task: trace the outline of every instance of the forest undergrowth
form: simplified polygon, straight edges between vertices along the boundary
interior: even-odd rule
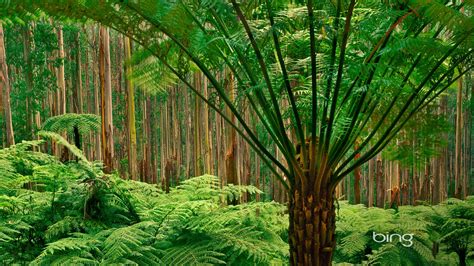
[[[41,137],[51,139],[73,154],[76,160],[61,163],[56,157],[37,151],[43,146],[44,140],[24,142],[0,151],[0,262],[4,265],[213,265],[221,264],[236,265],[286,265],[288,260],[288,216],[285,205],[274,202],[258,202],[254,200],[236,205],[227,204],[247,193],[248,199],[255,199],[255,195],[263,192],[252,186],[221,185],[218,177],[207,175],[187,179],[166,193],[157,185],[121,179],[117,174],[103,174],[101,162],[89,162],[80,151],[56,133],[40,132]],[[366,208],[362,205],[351,205],[344,201],[338,201],[337,220],[337,248],[334,259],[335,264],[403,265],[454,265],[458,263],[469,265],[474,257],[472,235],[474,231],[474,197],[468,197],[465,201],[450,199],[439,205],[400,206],[396,209]],[[395,237],[389,240],[388,235],[407,234],[412,236]]]

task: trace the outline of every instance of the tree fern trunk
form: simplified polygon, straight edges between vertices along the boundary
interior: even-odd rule
[[[289,215],[290,223],[289,232],[290,254],[290,261],[291,265],[331,265],[333,253],[336,244],[335,235],[335,215],[334,195],[331,189],[325,186],[317,194],[313,191],[305,193],[301,186],[297,184],[293,190],[289,193]]]
[[[464,249],[457,251],[457,254],[459,258],[459,265],[461,266],[465,266],[467,265],[466,262],[467,251]]]

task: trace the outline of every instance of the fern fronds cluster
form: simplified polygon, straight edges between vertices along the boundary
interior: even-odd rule
[[[50,131],[58,133],[66,132],[71,135],[74,134],[74,128],[77,128],[80,134],[83,135],[88,133],[92,131],[99,131],[101,124],[101,117],[97,115],[93,114],[85,114],[67,113],[67,114],[51,117],[46,120],[42,126],[42,130]]]
[[[67,148],[79,160],[64,164],[52,156],[30,151],[31,146],[39,145],[42,141],[23,143],[0,151],[1,170],[4,174],[0,180],[0,263],[6,264],[58,265],[69,264],[105,265],[118,264],[148,265],[255,264],[269,264],[276,261],[286,261],[288,255],[286,237],[287,218],[283,215],[284,207],[275,203],[252,203],[226,207],[223,200],[229,197],[240,197],[242,193],[250,194],[261,193],[253,186],[220,186],[218,177],[207,175],[186,180],[166,194],[157,186],[134,181],[124,180],[114,175],[104,175],[99,164],[87,160],[79,149],[56,133],[43,131],[40,136],[51,139]]]
[[[452,253],[457,251],[452,249],[454,240],[466,244],[466,250],[473,251],[473,244],[467,244],[474,234],[472,226],[474,222],[472,198],[469,198],[465,201],[451,199],[444,203],[436,206],[400,206],[398,210],[374,208],[367,208],[362,205],[350,205],[346,202],[342,202],[336,225],[337,234],[337,246],[335,254],[335,262],[361,263],[366,262],[370,265],[452,265],[457,263],[458,259]],[[395,235],[413,234],[412,238],[407,236],[406,241],[396,236],[389,241],[374,240],[374,234]],[[441,243],[442,252],[438,252],[437,248]]]
[[[250,202],[234,206],[226,204],[228,199],[237,199],[243,195],[262,193],[254,186],[221,186],[218,177],[206,175],[186,180],[166,193],[157,185],[122,179],[115,175],[104,175],[99,162],[89,162],[77,147],[70,144],[56,132],[40,132],[41,137],[52,139],[66,148],[79,159],[65,164],[54,157],[46,154],[31,151],[33,146],[41,145],[42,141],[24,142],[0,151],[0,264],[62,265],[67,264],[106,265],[285,265],[288,261],[288,217],[285,206],[274,202]],[[373,208],[341,202],[336,224],[337,247],[333,258],[336,264],[348,263],[378,265],[452,265],[458,262],[458,254],[465,252],[467,260],[472,260],[473,255],[474,211],[472,197],[464,201],[453,199],[437,206],[400,206],[398,210]],[[373,233],[388,234],[413,234],[412,244],[408,247],[399,241],[381,242],[374,241]]]

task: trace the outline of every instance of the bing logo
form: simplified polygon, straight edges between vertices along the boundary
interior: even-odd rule
[[[407,247],[411,247],[413,244],[413,235],[415,234],[395,234],[397,233],[392,234],[386,233],[388,234],[384,234],[373,232],[373,240],[378,243],[391,243],[396,241],[400,242],[403,246]]]

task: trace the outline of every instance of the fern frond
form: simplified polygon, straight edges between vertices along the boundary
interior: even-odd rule
[[[164,255],[162,261],[165,265],[220,265],[227,263],[221,259],[225,256],[223,253],[212,251],[212,247],[208,244],[203,242],[195,244],[178,246],[177,246],[164,250]]]
[[[51,131],[57,133],[67,132],[70,136],[74,134],[74,130],[76,127],[81,135],[91,132],[95,132],[99,130],[101,125],[101,120],[100,116],[93,114],[81,114],[69,113],[65,114],[48,118],[42,125],[42,129],[45,131]]]
[[[146,265],[146,262],[153,262],[156,264],[160,263],[159,251],[150,245],[152,244],[154,237],[153,232],[156,231],[156,224],[152,222],[143,222],[126,227],[117,229],[110,234],[104,241],[104,263],[107,264],[133,262],[140,265]]]
[[[62,262],[83,260],[84,259],[89,261],[92,257],[94,259],[93,252],[101,253],[97,246],[100,244],[100,241],[93,235],[78,233],[74,233],[72,237],[64,238],[54,242],[47,244],[47,246],[41,253],[32,263],[34,265],[58,265]]]
[[[47,131],[41,131],[37,133],[40,137],[51,139],[62,145],[72,152],[73,155],[77,157],[82,161],[84,162],[88,162],[87,158],[84,155],[81,150],[76,147],[76,146],[71,144],[65,139],[60,135],[56,133]]]

